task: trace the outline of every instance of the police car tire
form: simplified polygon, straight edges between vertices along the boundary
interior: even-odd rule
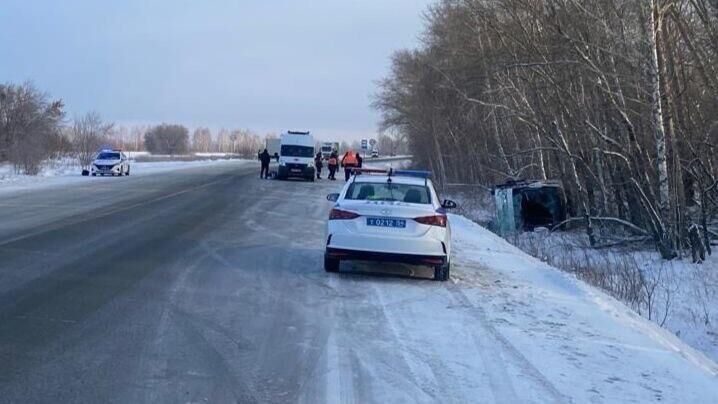
[[[324,260],[324,268],[326,272],[333,273],[339,272],[340,261],[339,259],[331,258],[325,255]]]
[[[128,176],[130,175],[130,168],[128,165],[127,170],[125,175]]]
[[[90,174],[93,176],[94,176],[98,175],[95,173]]]
[[[448,281],[450,277],[450,262],[446,262],[448,263],[442,265],[438,265],[434,267],[434,280],[439,281]]]

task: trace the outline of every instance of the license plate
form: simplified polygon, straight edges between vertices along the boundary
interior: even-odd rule
[[[290,172],[295,173],[300,173],[301,171],[301,169],[290,169]]]
[[[369,217],[371,218],[367,218],[367,226],[383,227],[396,228],[406,228],[406,220],[400,219],[373,218]]]

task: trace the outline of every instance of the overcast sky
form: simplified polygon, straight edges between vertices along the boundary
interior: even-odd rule
[[[376,81],[387,74],[390,56],[394,50],[416,46],[423,22],[422,13],[431,0],[245,0],[114,0],[0,0],[0,82],[32,81],[39,88],[65,101],[70,118],[90,110],[99,111],[105,119],[123,124],[177,122],[193,127],[200,126],[254,129],[261,132],[277,132],[289,129],[310,129],[321,138],[353,139],[375,132],[378,116],[369,106]]]

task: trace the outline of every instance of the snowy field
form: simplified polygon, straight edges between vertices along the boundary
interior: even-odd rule
[[[5,164],[0,164],[0,193],[24,190],[32,188],[62,186],[93,181],[113,180],[113,177],[85,177],[81,175],[81,169],[74,159],[66,159],[46,164],[38,175],[33,176],[17,173],[11,165]],[[173,161],[161,162],[131,162],[131,176],[139,176],[157,174],[165,172],[201,166],[231,164],[237,164],[238,161],[242,164],[254,164],[254,160],[226,160]]]

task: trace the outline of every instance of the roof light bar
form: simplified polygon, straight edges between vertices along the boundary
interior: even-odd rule
[[[421,170],[395,170],[392,168],[387,169],[367,168],[355,168],[351,170],[355,174],[381,174],[390,176],[396,176],[413,177],[426,179],[430,178],[433,174],[429,171]]]
[[[392,175],[399,176],[403,176],[416,177],[426,179],[430,178],[432,175],[431,171],[419,170],[394,170]]]
[[[389,170],[383,169],[362,168],[353,168],[351,173],[359,174],[357,173],[368,174],[372,174],[370,173],[379,174],[389,174]]]

